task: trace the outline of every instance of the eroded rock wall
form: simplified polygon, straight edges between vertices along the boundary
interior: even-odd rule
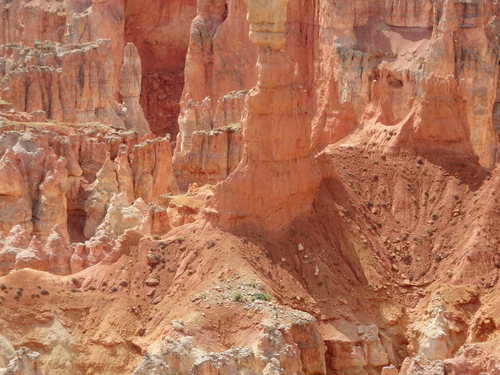
[[[36,43],[34,48],[10,45],[2,47],[2,70],[1,74],[2,84],[1,98],[5,101],[11,103],[17,111],[26,113],[32,116],[34,121],[48,119],[73,123],[92,122],[96,121],[121,128],[125,128],[124,122],[119,116],[120,108],[113,96],[114,91],[113,82],[114,73],[111,55],[111,45],[110,41],[103,40],[86,44],[67,46],[48,42]]]
[[[339,140],[360,126],[366,119],[375,115],[383,124],[390,126],[402,121],[425,93],[424,79],[446,79],[450,75],[460,90],[451,94],[459,97],[464,103],[470,142],[483,165],[491,168],[497,159],[498,135],[493,125],[498,72],[496,19],[497,5],[487,2],[418,1],[406,2],[360,2],[345,4],[318,1],[310,2],[291,0],[288,5],[287,41],[285,50],[294,62],[297,81],[308,92],[307,111],[312,118],[312,142],[320,147]],[[244,8],[238,4],[244,1],[228,1],[228,17],[221,23],[211,24],[213,36],[205,30],[206,39],[198,39],[199,31],[192,35],[190,48],[186,63],[186,82],[181,107],[179,144],[176,153],[181,155],[202,153],[199,149],[191,149],[190,139],[194,131],[209,131],[218,126],[212,121],[214,108],[222,97],[231,90],[248,89],[255,83],[255,77],[245,75],[247,67],[255,64],[255,53],[246,54],[253,48],[241,25],[235,25],[232,20],[243,15]],[[227,86],[224,77],[218,77],[218,59],[224,59],[226,72],[231,72],[231,77],[240,77]],[[233,44],[238,46],[239,54],[224,44],[226,31],[231,27]],[[374,113],[372,104],[380,97],[386,98],[379,112]],[[202,15],[192,25],[193,33],[204,20]],[[183,164],[181,160],[176,167],[178,176],[184,175]],[[224,154],[217,156],[222,163]],[[190,182],[197,182],[194,175]],[[219,44],[228,48],[219,49]],[[439,113],[429,115],[440,117]],[[454,116],[463,116],[457,112]]]
[[[143,63],[142,72],[142,92],[140,100],[147,119],[154,133],[164,137],[169,132],[174,138],[178,132],[177,119],[179,112],[179,103],[184,82],[184,67],[185,57],[189,42],[189,31],[191,22],[196,14],[196,0],[191,0],[182,2],[172,1],[164,2],[160,1],[150,2],[147,8],[142,1],[110,0],[99,1],[83,0],[68,0],[57,2],[45,2],[21,0],[16,0],[3,3],[3,16],[0,22],[0,40],[3,45],[14,43],[26,47],[33,47],[37,41],[42,42],[48,41],[71,45],[94,42],[103,39],[110,39],[109,52],[111,56],[109,62],[112,67],[112,79],[107,79],[112,89],[111,95],[118,100],[119,73],[122,66],[125,46],[130,42],[136,45]]]
[[[74,358],[96,350],[91,367],[97,371],[126,373],[147,353],[135,373],[320,374],[441,374],[464,371],[498,373],[498,312],[498,250],[496,231],[498,171],[493,170],[499,157],[498,0],[458,0],[395,1],[257,0],[139,1],[106,0],[28,1],[4,1],[0,27],[1,119],[0,156],[0,275],[20,289],[2,288],[0,303],[15,312],[15,322],[1,319],[2,328],[16,336],[16,348],[30,335],[41,348],[45,373],[58,361],[75,372]],[[19,308],[50,295],[49,310],[35,314],[37,322],[58,328],[58,312],[50,303],[59,304],[68,288],[84,297],[70,298],[59,308],[71,316],[54,335],[15,329],[29,320]],[[280,302],[313,312],[322,320],[319,328],[308,318],[300,324],[248,323],[255,315],[254,307],[265,305],[277,320]],[[15,348],[2,338],[0,364],[9,373],[36,371],[37,354]],[[57,356],[51,347],[72,342],[65,328],[98,338]],[[88,328],[85,321],[92,302],[104,300],[103,293],[120,305],[125,295],[129,302],[112,309],[116,316],[94,307]],[[199,351],[188,335],[205,336],[200,345],[220,344],[224,349]],[[258,293],[255,279],[268,281],[274,296]],[[190,325],[167,319],[192,311]],[[236,294],[244,280],[251,293]],[[20,278],[37,275],[27,287]],[[65,279],[34,270],[62,275],[79,274]],[[43,294],[38,279],[51,286]],[[255,295],[274,302],[254,303]],[[201,285],[217,292],[213,300]],[[443,284],[444,292],[434,293],[433,287]],[[232,231],[249,237],[229,238]],[[228,348],[244,341],[244,349]],[[248,345],[257,330],[263,334]],[[460,296],[447,302],[446,293]],[[222,322],[217,313],[229,311]],[[94,327],[105,316],[106,325]],[[74,300],[84,301],[74,310]]]
[[[77,242],[89,240],[91,245],[96,242],[90,238],[96,236],[113,248],[114,240],[128,229],[150,231],[146,224],[148,213],[147,203],[154,201],[160,196],[169,192],[176,193],[177,189],[171,166],[172,152],[169,138],[141,139],[135,131],[115,131],[104,126],[82,130],[75,128],[60,128],[56,126],[28,127],[4,123],[0,140],[1,167],[0,172],[5,182],[2,186],[0,200],[3,209],[0,224],[2,236],[5,240],[1,253],[4,272],[14,268],[30,267],[58,273],[69,273],[71,256]],[[49,265],[52,251],[58,252],[52,258],[62,264]],[[96,262],[104,257],[105,251],[100,258],[96,257]]]

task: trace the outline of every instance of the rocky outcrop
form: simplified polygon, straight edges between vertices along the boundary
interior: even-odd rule
[[[494,105],[497,96],[494,88],[498,70],[495,58],[497,45],[492,38],[496,25],[487,21],[492,16],[493,8],[487,5],[447,1],[402,3],[396,2],[359,2],[350,5],[336,4],[310,4],[308,10],[298,14],[294,9],[306,9],[297,1],[291,1],[288,6],[288,41],[284,49],[297,61],[297,80],[310,94],[305,108],[313,115],[312,130],[313,142],[320,149],[330,143],[337,142],[362,124],[372,112],[374,101],[383,96],[383,117],[378,118],[384,125],[393,125],[405,119],[414,104],[421,99],[426,83],[436,79],[453,81],[454,100],[463,101],[461,113],[453,114],[470,130],[465,143],[470,143],[484,166],[491,167],[497,159],[498,137],[493,125]],[[194,83],[187,79],[181,107],[179,144],[190,143],[192,131],[210,130],[210,113],[223,93],[222,77],[210,83],[201,77],[201,72],[215,72],[218,57],[227,55],[216,47],[223,42],[226,29],[231,26],[238,42],[248,49],[249,41],[242,36],[242,28],[230,23],[235,14],[241,15],[243,9],[236,6],[237,1],[228,1],[228,18],[220,25],[213,39],[213,63],[200,59],[186,62],[186,76],[198,77]],[[234,65],[227,59],[226,68],[233,74],[244,71],[248,65]],[[188,147],[176,151],[195,153],[185,162],[188,166],[200,151]],[[260,22],[256,16],[256,34],[274,26]],[[250,88],[255,82],[251,79],[240,79],[243,88]],[[250,55],[243,54],[239,57],[251,65],[256,60]],[[186,108],[195,108],[200,115],[186,117]],[[312,52],[312,57],[306,58],[303,53],[305,47]],[[434,110],[426,115],[432,117],[441,115]],[[273,17],[281,18],[275,11]],[[199,182],[205,181],[201,174]]]
[[[123,121],[117,115],[119,108],[113,96],[114,92],[113,83],[114,69],[111,57],[111,44],[109,39],[80,45],[66,46],[57,43],[45,42],[36,43],[34,47],[10,46],[3,46],[0,54],[4,59],[0,74],[1,78],[2,90],[1,98],[13,104],[14,108],[18,111],[30,114],[39,111],[45,112],[48,119],[69,122],[90,122],[97,121],[124,129]]]
[[[24,197],[25,187],[23,176],[20,171],[15,162],[15,155],[11,148],[4,153],[0,161],[1,189],[2,194],[1,205],[1,216],[0,220],[1,224],[0,229],[3,233],[9,232],[11,228],[16,225],[20,225],[31,232],[33,226],[32,221],[32,204]]]
[[[263,321],[261,327],[262,331],[257,344],[257,349],[236,347],[221,353],[207,353],[195,348],[194,337],[185,337],[179,341],[171,340],[164,346],[159,354],[147,354],[139,366],[132,374],[136,375],[149,374],[178,373],[207,374],[312,374],[326,374],[326,370],[324,358],[325,348],[315,324],[315,320],[309,314],[301,312],[295,312],[295,322],[285,325],[281,325],[268,321]]]
[[[291,374],[304,375],[498,373],[499,260],[498,247],[499,130],[498,47],[500,4],[497,0],[328,1],[324,0],[151,0],[72,0],[48,1],[5,0],[0,21],[0,247],[0,331],[0,367],[13,372],[35,372],[22,352],[13,350],[25,345],[39,352],[44,373],[59,372],[162,374]],[[289,320],[280,320],[280,304],[294,307]]]
[[[180,109],[179,104],[184,85],[184,69],[190,34],[190,25],[196,15],[197,0],[177,1],[151,1],[146,8],[141,0],[124,1],[125,40],[134,43],[138,50],[141,57],[143,72],[141,103],[152,132],[160,136],[165,136],[168,132],[174,140],[179,130],[177,122]]]
[[[265,18],[273,8],[280,15],[286,7],[286,2],[273,2],[269,7],[259,8],[256,4],[249,7],[251,12],[263,12],[248,16],[257,19],[260,25],[267,19],[270,30],[261,30],[252,37],[254,42],[260,45],[258,66],[259,80],[256,88],[252,89],[247,96],[242,123],[244,147],[242,161],[228,179],[218,185],[210,204],[217,213],[220,225],[232,226],[245,221],[256,224],[260,220],[265,226],[276,227],[283,226],[297,214],[309,207],[320,179],[319,171],[314,162],[310,145],[311,134],[310,125],[307,120],[305,105],[305,92],[294,82],[293,65],[284,52],[280,50],[284,45],[283,27],[284,19]]]
[[[176,153],[174,159],[174,167],[177,181],[181,189],[186,191],[191,183],[204,184],[214,184],[225,179],[231,172],[235,170],[241,159],[243,145],[241,133],[241,126],[238,122],[227,126],[205,131],[196,131],[191,134],[190,141],[187,151],[181,151]]]
[[[135,201],[133,205],[129,205],[124,192],[116,194],[112,197],[103,222],[97,228],[97,232],[102,232],[112,237],[117,237],[122,235],[129,229],[141,231],[142,227],[142,222],[144,218],[147,207],[143,200],[140,198]]]
[[[246,15],[246,5],[242,0],[225,1],[200,3],[197,16],[192,22],[190,43],[186,58],[185,83],[180,105],[179,132],[175,154],[174,166],[182,188],[187,189],[189,183],[214,183],[221,181],[233,171],[241,158],[242,148],[241,136],[237,130],[233,136],[223,128],[231,125],[232,130],[237,128],[234,124],[240,124],[246,92],[255,84],[257,78],[255,68],[257,49],[248,39],[249,24],[240,21]],[[205,153],[211,156],[205,158]]]
[[[327,349],[326,358],[328,367],[342,374],[352,371],[360,371],[378,368],[396,363],[394,351],[390,338],[382,332],[374,325],[368,326],[359,326],[356,328],[346,330],[346,335],[339,333],[338,337],[325,337],[325,342]]]
[[[7,122],[2,129],[0,140],[0,172],[3,176],[0,197],[0,203],[3,207],[0,224],[5,239],[0,253],[3,260],[2,273],[26,267],[62,274],[70,274],[72,253],[76,250],[73,244],[91,239],[99,226],[105,232],[89,243],[84,253],[103,253],[102,257],[90,255],[92,259],[103,259],[105,251],[89,249],[100,248],[95,243],[107,243],[112,249],[115,239],[129,229],[142,227],[147,233],[154,228],[168,228],[168,216],[165,225],[158,224],[160,213],[155,220],[154,208],[148,209],[146,203],[155,202],[160,195],[178,191],[172,169],[172,154],[169,137],[141,142],[136,133],[124,131],[116,132],[111,128],[101,127],[102,133],[91,129],[84,131],[61,127],[52,127],[48,123],[46,128],[30,127],[21,132],[17,124],[10,130]]]
[[[4,46],[0,54],[4,59],[0,74],[2,85],[1,99],[11,103],[17,111],[26,112],[36,120],[44,112],[47,119],[69,122],[97,122],[137,131],[142,136],[149,132],[149,127],[139,104],[139,98],[141,91],[141,65],[137,51],[132,44],[126,45],[123,65],[120,76],[120,92],[124,101],[120,108],[114,97],[115,90],[113,85],[114,69],[112,62],[111,42],[107,40],[78,45],[64,45],[47,42],[35,44],[34,48],[17,46]]]
[[[137,49],[132,43],[128,43],[124,50],[124,63],[120,72],[119,92],[123,99],[122,112],[125,114],[124,119],[127,129],[133,130],[137,130],[141,137],[150,132],[149,126],[145,117],[141,106],[139,102],[141,91],[141,81],[142,77],[141,62]]]
[[[16,357],[9,362],[8,366],[4,369],[0,369],[0,374],[5,375],[40,375],[42,374],[40,366],[38,364],[38,358],[40,355],[39,353],[32,351],[29,348],[23,347],[16,352]]]

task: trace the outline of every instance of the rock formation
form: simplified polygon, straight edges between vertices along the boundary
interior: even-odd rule
[[[254,374],[267,373],[272,370],[276,373],[285,373],[326,374],[324,359],[325,350],[321,337],[314,324],[314,318],[306,313],[296,312],[295,321],[285,326],[278,326],[274,323],[269,321],[262,322],[258,347],[256,351],[251,348],[233,348],[221,353],[205,353],[194,348],[194,337],[183,337],[180,341],[171,341],[165,344],[160,353],[145,357],[133,374],[137,375],[148,374],[159,374],[167,372],[202,374],[212,373],[235,374],[245,373]]]
[[[127,129],[133,130],[137,130],[141,137],[150,132],[149,126],[143,112],[142,108],[139,103],[139,99],[141,92],[141,61],[137,49],[132,43],[128,43],[124,50],[124,63],[120,72],[119,92],[123,99],[122,110],[125,114],[125,122]]]
[[[25,347],[23,347],[16,352],[16,357],[10,361],[8,365],[5,369],[0,372],[3,375],[13,375],[17,374],[36,375],[41,375],[42,373],[37,362],[38,361],[39,353],[32,351]]]
[[[91,239],[100,224],[106,228],[106,236],[118,237],[128,228],[136,227],[148,215],[144,201],[150,202],[169,192],[177,193],[177,187],[171,166],[172,153],[168,137],[140,142],[137,133],[107,129],[110,133],[105,135],[94,130],[82,132],[76,128],[72,129],[48,128],[44,130],[34,127],[21,131],[17,125],[11,130],[3,129],[2,142],[3,153],[0,170],[4,177],[0,201],[3,206],[0,227],[7,238],[0,253],[5,260],[1,272],[27,267],[65,274],[70,273],[70,266],[74,243]],[[137,224],[124,224],[114,217],[121,215],[130,209]],[[25,240],[21,244],[18,239],[21,233],[25,233]],[[120,198],[113,204],[113,196],[120,194]]]
[[[9,0],[1,3],[0,41],[0,374],[158,374],[337,375],[500,374],[500,289],[500,202],[500,116],[499,71],[500,3],[496,0],[323,1],[319,0],[138,0]]]
[[[273,1],[262,7],[260,3],[247,2],[249,9],[248,17],[251,21],[250,34],[252,41],[260,46],[258,65],[258,80],[257,87],[250,91],[247,95],[242,123],[244,148],[242,161],[232,175],[218,186],[213,199],[213,207],[219,216],[220,224],[224,226],[238,225],[245,221],[256,223],[258,221],[267,226],[279,227],[284,225],[298,213],[308,208],[312,203],[312,198],[319,183],[320,175],[313,159],[310,144],[310,126],[307,120],[305,104],[305,93],[294,81],[293,65],[282,49],[285,43],[284,28],[287,2]]]

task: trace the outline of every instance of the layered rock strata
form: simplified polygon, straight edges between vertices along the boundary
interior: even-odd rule
[[[470,131],[470,142],[481,163],[487,167],[493,166],[497,159],[498,133],[493,125],[496,99],[495,83],[498,76],[498,66],[496,57],[497,43],[495,38],[497,7],[484,4],[447,1],[379,4],[364,2],[349,5],[309,3],[305,7],[299,0],[291,0],[288,6],[288,14],[286,51],[296,62],[297,80],[309,94],[306,108],[313,118],[312,125],[313,142],[319,149],[344,137],[362,125],[367,116],[372,116],[373,102],[382,88],[385,102],[381,122],[388,126],[401,122],[423,96],[427,86],[422,83],[429,80],[453,80],[457,89],[451,93],[455,99],[464,101],[465,118]],[[217,65],[218,58],[224,58],[228,54],[214,47],[223,41],[227,28],[231,27],[245,51],[251,46],[250,40],[241,36],[242,28],[230,23],[235,16],[243,17],[244,8],[236,6],[237,1],[228,1],[229,12],[227,19],[219,26],[212,43],[214,48],[209,60],[187,60],[186,76],[198,77],[197,81],[187,80],[184,95],[193,93],[193,102],[186,100],[181,103],[180,142],[189,142],[192,132],[201,129],[206,131],[210,112],[221,97],[231,90],[253,87],[255,82],[250,77],[241,75],[255,62],[255,56],[240,53],[238,59],[226,57],[226,68],[234,75],[240,74],[240,87],[228,87],[216,82],[225,82],[222,78],[208,82],[199,72],[214,72],[211,67]],[[184,108],[194,106],[205,116],[190,117],[189,125],[185,126]],[[188,147],[176,151],[200,154],[199,150]],[[181,163],[175,168],[183,175]],[[306,9],[302,13],[295,9]],[[305,49],[313,53],[304,54]]]
[[[499,221],[498,48],[500,4],[495,0],[362,1],[348,2],[313,0],[212,0],[164,1],[110,0],[88,1],[12,1],[4,1],[0,32],[1,46],[0,229],[0,373],[160,373],[303,375],[499,373]],[[172,139],[150,136],[146,117],[153,120],[153,133],[177,132],[172,120],[179,111],[179,133],[173,162]],[[288,321],[280,305],[292,306]]]
[[[285,45],[284,27],[287,2],[273,1],[264,6],[249,1],[248,6],[248,17],[251,21],[250,34],[252,41],[260,46],[258,62],[258,82],[256,87],[249,92],[245,100],[242,127],[244,147],[242,160],[236,170],[223,182],[217,185],[211,205],[217,213],[220,226],[232,226],[247,221],[273,227],[283,226],[298,213],[306,209],[311,205],[315,190],[319,186],[320,175],[313,158],[310,146],[310,126],[307,120],[304,91],[295,81],[292,63],[281,49]]]
[[[142,136],[149,132],[149,126],[139,104],[141,85],[141,66],[137,51],[132,44],[126,46],[124,63],[120,75],[120,93],[125,101],[120,106],[114,98],[115,89],[113,85],[114,69],[112,62],[111,44],[108,39],[82,45],[65,46],[48,42],[36,43],[34,47],[4,46],[0,54],[2,59],[1,80],[2,88],[1,99],[11,104],[17,112],[24,112],[27,120],[40,121],[47,119],[72,123],[98,122],[117,127],[136,131]],[[9,118],[21,119],[17,113]],[[8,112],[4,115],[9,116]]]
[[[174,167],[182,188],[186,190],[190,183],[216,183],[226,178],[235,168],[241,158],[242,142],[239,128],[246,93],[257,81],[255,66],[257,51],[256,46],[248,41],[248,24],[242,21],[246,13],[246,4],[242,1],[199,2],[198,13],[191,26],[191,36],[186,58],[185,83],[180,103],[179,132],[175,154]],[[224,128],[228,126],[233,130],[229,133]],[[204,159],[206,154],[210,155],[208,160]],[[227,133],[221,139],[221,132]]]

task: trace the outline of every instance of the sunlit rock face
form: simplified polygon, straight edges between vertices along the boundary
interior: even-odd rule
[[[65,0],[3,0],[0,21],[0,374],[44,374],[349,375],[500,374],[499,206],[500,176],[500,93],[499,74],[500,1],[494,0]]]
[[[257,86],[247,94],[242,121],[242,133],[244,145],[242,161],[226,181],[217,186],[213,201],[220,225],[232,227],[247,222],[255,224],[261,220],[265,225],[278,228],[285,225],[298,213],[305,210],[311,205],[315,190],[319,186],[320,174],[312,155],[311,146],[311,128],[307,118],[305,92],[296,82],[293,64],[282,49],[285,43],[286,1],[273,1],[264,3],[257,1],[247,1],[250,24],[250,39],[260,47],[257,65],[258,77]]]

